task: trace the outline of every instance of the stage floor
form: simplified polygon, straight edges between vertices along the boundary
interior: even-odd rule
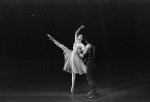
[[[37,86],[20,87],[12,89],[10,88],[7,90],[1,89],[0,96],[0,102],[150,102],[150,82],[148,81],[138,83],[140,82],[131,81],[133,82],[127,82],[123,84],[116,87],[107,87],[102,86],[99,84],[96,85],[96,89],[97,91],[98,97],[94,99],[88,99],[86,94],[89,90],[88,85],[84,84],[78,86],[77,85],[75,94],[71,94],[70,91],[70,85],[68,84],[53,83],[53,85]]]

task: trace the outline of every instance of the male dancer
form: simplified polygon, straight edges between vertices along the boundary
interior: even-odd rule
[[[90,96],[88,98],[92,99],[97,97],[96,94],[96,92],[94,82],[93,75],[94,73],[95,63],[94,59],[95,55],[95,46],[94,45],[90,43],[85,39],[85,41],[86,45],[85,48],[82,55],[81,53],[80,56],[85,62],[87,67],[87,80],[91,90],[89,93],[86,93]]]

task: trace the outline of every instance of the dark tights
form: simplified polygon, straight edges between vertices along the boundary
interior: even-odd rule
[[[97,93],[95,91],[95,87],[93,75],[94,75],[94,70],[96,65],[94,60],[90,60],[86,62],[87,68],[87,80],[89,85],[91,89],[92,94],[93,93]]]

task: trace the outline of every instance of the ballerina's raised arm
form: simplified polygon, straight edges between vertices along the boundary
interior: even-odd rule
[[[81,25],[77,31],[75,33],[75,42],[77,42],[77,37],[79,33],[81,30],[82,29],[84,29],[84,25]]]

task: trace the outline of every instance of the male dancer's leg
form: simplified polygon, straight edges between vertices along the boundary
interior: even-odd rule
[[[88,94],[90,95],[94,95],[92,96],[90,97],[93,98],[93,96],[97,95],[96,94],[95,86],[93,77],[95,64],[94,61],[88,61],[87,64],[87,80],[91,90]]]

